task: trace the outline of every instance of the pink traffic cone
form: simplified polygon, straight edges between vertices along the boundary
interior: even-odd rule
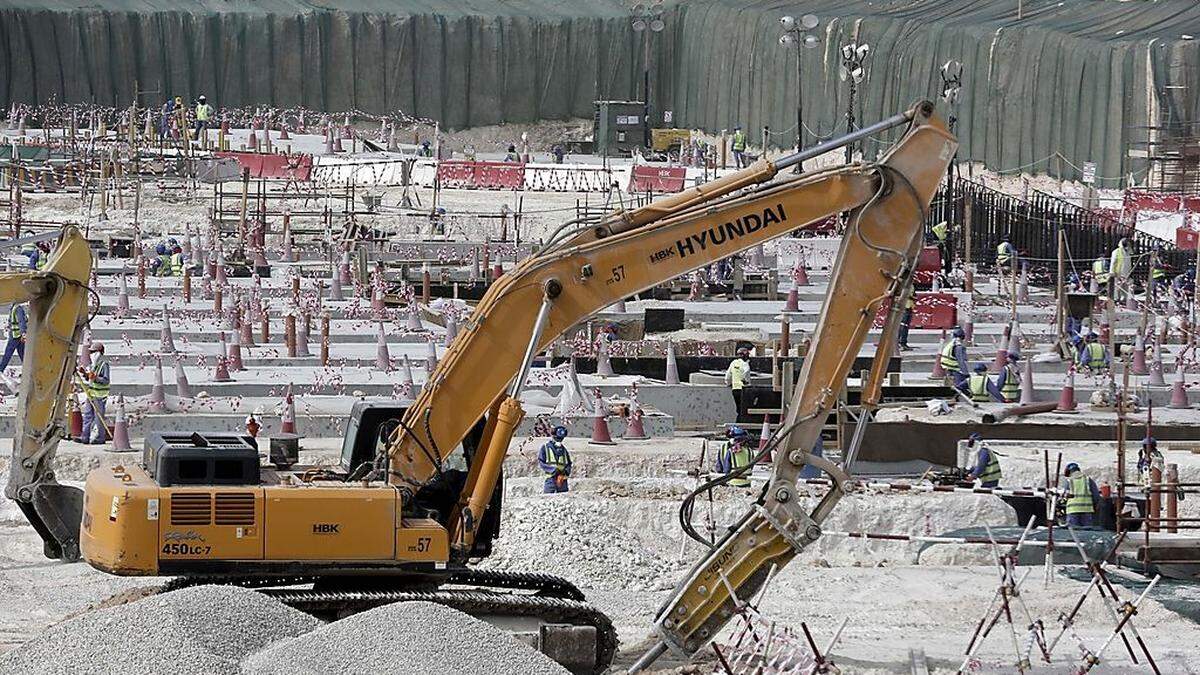
[[[1067,371],[1066,383],[1060,394],[1060,399],[1056,410],[1060,412],[1067,412],[1076,410],[1077,405],[1075,398],[1075,368],[1069,365]]]
[[[339,302],[344,300],[344,297],[340,275],[335,273],[331,277],[330,295],[329,300]]]
[[[788,291],[784,312],[798,312],[798,291],[794,288]]]
[[[1007,362],[1007,350],[1004,344],[1001,344],[998,348],[993,362],[990,369],[992,373],[997,373],[1001,371]],[[1002,343],[1005,342],[1001,340]]]
[[[256,150],[258,147],[257,132],[251,128],[247,143],[247,149],[252,150]]]
[[[346,284],[352,283],[351,267],[350,262],[350,253],[345,251],[339,267],[340,280],[343,285]]]
[[[175,375],[178,398],[191,398],[191,394],[190,385],[187,379],[185,371],[182,364],[182,360],[177,357],[175,361]]]
[[[1155,348],[1153,357],[1149,372],[1148,384],[1152,386],[1165,386],[1161,348]]]
[[[426,371],[431,381],[432,375],[438,364],[438,357],[435,343],[431,340],[426,342],[427,347],[426,362]]]
[[[1028,269],[1027,265],[1023,264],[1022,265],[1017,297],[1018,302],[1023,303],[1029,303],[1029,282]]]
[[[1177,366],[1175,376],[1173,380],[1171,399],[1168,407],[1175,409],[1188,409],[1191,407],[1188,399],[1185,382],[1185,367],[1181,361]]]
[[[644,426],[644,412],[641,407],[635,405],[631,411],[628,424],[625,432],[623,436],[623,440],[647,440],[649,437],[646,432]]]
[[[1145,375],[1149,373],[1146,360],[1146,349],[1143,335],[1139,332],[1135,337],[1135,345],[1133,355],[1131,373],[1135,375]]]
[[[278,138],[278,140],[282,141],[286,141],[291,140],[291,138],[286,125],[282,124],[281,123]]]
[[[123,313],[129,311],[129,300],[126,273],[122,271],[119,276],[119,291],[117,301],[117,308],[119,313]]]
[[[149,400],[149,406],[151,410],[160,412],[166,410],[166,403],[161,364],[161,357],[156,357],[155,365],[154,382]]]
[[[228,368],[228,356],[229,350],[226,341],[225,332],[220,332],[220,352],[216,357],[214,377],[214,382],[227,382],[232,380]]]
[[[608,426],[606,418],[607,414],[607,407],[598,389],[595,392],[593,428],[590,443],[604,445],[614,445]]]
[[[601,337],[597,346],[597,363],[596,374],[601,377],[610,377],[614,375],[609,356],[607,340]]]
[[[414,300],[412,304],[410,304],[406,326],[407,329],[413,331],[422,331],[424,328],[421,318],[419,307]]]
[[[304,322],[303,320],[298,328],[297,327],[295,340],[296,348],[296,353],[298,357],[310,357],[311,353],[309,349],[307,333],[303,326]],[[301,318],[305,318],[303,314]]]
[[[129,451],[133,450],[129,436],[128,423],[126,417],[123,395],[118,395],[116,402],[115,419],[113,427],[112,443],[114,451]]]
[[[450,347],[457,335],[458,329],[456,319],[452,314],[447,314],[445,321],[445,339],[444,346]]]
[[[163,353],[175,353],[176,351],[173,341],[173,337],[167,308],[164,306],[162,310],[162,325],[160,333],[160,351]]]
[[[679,384],[680,382],[676,357],[672,341],[668,341],[666,359],[666,384]]]
[[[941,363],[941,354],[940,349],[934,356],[932,369],[929,377],[933,380],[943,380],[947,375],[945,370]]]
[[[292,384],[289,384],[286,393],[280,431],[285,434],[297,434],[295,416],[295,409]]]
[[[255,345],[252,328],[253,314],[249,306],[247,306],[241,318],[239,330],[240,330],[240,341],[243,346],[247,348],[254,347]]]
[[[806,265],[802,262],[798,262],[793,272],[795,285],[798,286],[809,286],[810,282],[807,274]]]
[[[1027,405],[1035,402],[1034,386],[1033,381],[1033,369],[1031,360],[1025,360],[1022,372],[1022,376],[1020,388],[1020,396],[1019,405]]]
[[[234,371],[244,371],[245,368],[242,357],[240,338],[239,331],[235,330],[232,334],[231,343],[228,350],[228,367]]]
[[[495,263],[492,269],[492,279],[496,280],[504,275],[502,263]]]
[[[411,363],[407,354],[402,355],[402,375],[401,392],[405,398],[411,398],[414,390],[414,381]]]
[[[390,355],[383,323],[379,321],[377,333],[377,348],[376,367],[385,372],[390,372],[391,368]]]

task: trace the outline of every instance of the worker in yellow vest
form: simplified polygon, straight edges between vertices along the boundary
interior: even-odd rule
[[[967,395],[972,402],[979,403],[1004,400],[1000,391],[988,376],[988,369],[986,364],[980,363],[974,366],[974,371],[959,387],[960,391]]]
[[[996,380],[996,387],[1000,392],[1002,403],[1017,403],[1020,398],[1020,385],[1021,375],[1017,363],[1021,357],[1017,354],[1008,351],[1006,361]]]
[[[109,363],[105,355],[105,349],[103,343],[95,342],[89,347],[89,352],[94,355],[89,367],[78,369],[83,381],[87,402],[82,411],[83,424],[82,435],[74,440],[84,444],[103,444],[108,440],[104,417],[111,384]]]
[[[1066,480],[1062,488],[1066,496],[1066,514],[1068,527],[1074,527],[1087,528],[1093,525],[1095,516],[1101,503],[1102,497],[1098,487],[1093,479],[1082,473],[1078,464],[1073,462],[1068,464],[1064,473]]]
[[[739,125],[734,128],[731,146],[735,161],[738,168],[744,168],[749,164],[745,154],[747,147],[747,138],[745,133]]]
[[[716,470],[720,473],[727,474],[737,474],[728,480],[727,484],[733,487],[746,488],[750,486],[749,469],[753,461],[754,456],[748,444],[749,434],[742,428],[735,425],[729,428],[727,432],[727,438],[718,451],[716,461]]]
[[[19,356],[24,363],[24,349],[26,340],[27,320],[27,313],[25,305],[21,303],[15,303],[10,307],[6,345],[3,356],[0,360],[0,374],[8,367],[14,352]]]
[[[965,346],[965,331],[960,327],[956,327],[952,331],[951,338],[941,345],[938,357],[941,365],[947,376],[952,379],[955,386],[961,387],[968,377],[969,362],[967,356]]]
[[[997,246],[996,251],[996,263],[998,273],[1007,276],[1012,268],[1017,264],[1018,260],[1017,252],[1010,240],[1009,236],[1005,235]]]
[[[948,274],[951,270],[950,250],[948,241],[949,231],[949,227],[947,222],[943,220],[932,227],[931,230],[938,248],[943,272]]]
[[[980,481],[980,487],[987,488],[996,488],[1002,478],[1001,466],[997,455],[983,442],[982,435],[977,432],[972,432],[968,438],[967,447],[972,449],[977,447],[975,465],[966,475],[968,479]]]
[[[751,371],[751,366],[749,360],[749,350],[743,347],[737,349],[736,358],[732,360],[725,373],[725,383],[730,386],[735,406],[735,415],[739,415],[742,407],[742,393]]]
[[[195,131],[198,134],[205,129],[209,128],[213,112],[212,106],[208,104],[205,96],[202,95],[197,98],[197,103],[195,107]]]
[[[1080,350],[1077,363],[1081,368],[1085,368],[1094,373],[1100,372],[1108,368],[1110,363],[1108,352],[1103,344],[1099,343],[1097,334],[1093,332],[1089,332],[1087,336],[1087,340],[1082,350]]]
[[[899,348],[903,351],[910,351],[913,349],[907,344],[915,306],[915,301],[913,294],[909,294],[906,300],[903,312],[901,316],[898,334],[898,342]]]
[[[1122,238],[1111,253],[1109,263],[1110,296],[1116,301],[1118,290],[1122,296],[1126,293],[1130,292],[1129,283],[1133,267],[1127,238]]]

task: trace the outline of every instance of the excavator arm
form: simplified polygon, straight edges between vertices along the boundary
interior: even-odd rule
[[[94,260],[86,240],[75,227],[65,227],[44,270],[0,273],[0,305],[28,302],[26,340],[17,405],[12,456],[5,495],[16,502],[43,540],[46,557],[71,561],[79,558],[79,534],[83,503],[83,490],[59,484],[55,479],[52,463],[59,440],[64,434],[63,424],[80,335],[88,317],[89,281]]]
[[[774,513],[766,522],[779,531],[772,554],[764,558],[764,539],[757,539],[747,566],[730,579],[733,589],[762,582],[760,566],[789,558],[800,546],[812,517],[798,513],[793,479],[806,461],[840,476],[836,466],[804,452],[815,442],[820,411],[831,407],[877,310],[886,297],[899,297],[907,285],[920,240],[923,215],[958,145],[926,101],[911,110],[837,140],[773,162],[762,160],[742,171],[658,201],[635,211],[614,213],[597,225],[556,232],[541,252],[525,260],[491,286],[405,416],[388,446],[389,483],[414,493],[440,473],[440,464],[488,410],[486,427],[448,526],[456,556],[467,558],[482,515],[490,501],[510,439],[523,416],[518,398],[533,357],[581,320],[620,299],[841,212],[853,214],[813,344],[813,355],[806,359],[788,427],[790,431],[772,502],[742,522],[762,528],[763,513]],[[906,123],[909,130],[879,162],[814,172],[787,181],[771,182],[781,170],[853,141]],[[663,636],[686,652],[702,632],[709,638],[717,625],[707,620],[725,609],[711,583],[703,588],[707,602],[686,609],[690,621],[703,624],[695,634]],[[696,569],[725,573],[723,565],[713,569],[712,559]],[[819,509],[818,523],[833,502]],[[678,626],[674,613],[666,621]]]

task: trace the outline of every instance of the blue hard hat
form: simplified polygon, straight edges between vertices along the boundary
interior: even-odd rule
[[[161,254],[166,254],[166,245],[160,242],[155,249],[156,253]]]
[[[1072,333],[1070,339],[1072,343],[1077,343],[1083,340],[1082,336],[1077,333]]]
[[[1099,336],[1094,332],[1089,332],[1087,336],[1088,341],[1089,340],[1094,340],[1098,339]]]
[[[568,435],[568,431],[566,427],[561,425],[557,425],[552,431],[552,434],[555,439],[560,440],[564,439]]]
[[[1156,440],[1152,436],[1148,436],[1142,440],[1142,445],[1145,447],[1156,447]]]
[[[1075,472],[1080,470],[1079,464],[1072,462],[1068,463],[1065,469],[1065,475],[1069,476],[1071,474]]]
[[[978,432],[973,432],[968,436],[968,440],[973,442],[982,440],[982,434]]]
[[[965,338],[965,331],[960,327],[955,327],[952,331],[953,337],[958,338]]]
[[[978,373],[987,372],[987,364],[979,363],[974,366],[974,372]]]
[[[732,438],[737,438],[746,437],[748,434],[744,429],[736,425],[734,425],[728,428],[727,435]]]

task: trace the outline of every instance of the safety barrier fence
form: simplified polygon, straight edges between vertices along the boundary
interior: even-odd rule
[[[1159,246],[1158,261],[1170,271],[1181,272],[1194,260],[1195,251],[1177,249],[1174,243],[1137,231],[1110,215],[1081,207],[1054,196],[1036,191],[1027,199],[1006,194],[970,180],[958,178],[945,183],[933,201],[927,224],[928,229],[944,220],[949,226],[949,244],[956,259],[968,259],[979,267],[988,268],[995,265],[998,246],[1006,235],[1031,270],[1052,271],[1056,268],[1059,250],[1058,232],[1061,228],[1066,235],[1067,270],[1089,271],[1093,260],[1099,257],[1107,258],[1123,237],[1128,239],[1136,277],[1143,278],[1148,270],[1151,252]]]

